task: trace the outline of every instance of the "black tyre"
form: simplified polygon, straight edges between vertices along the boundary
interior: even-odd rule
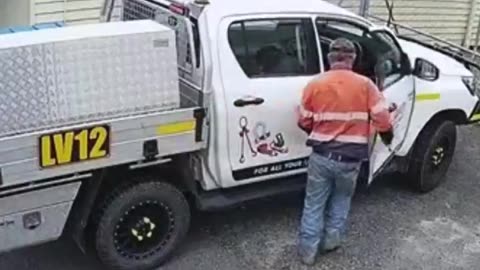
[[[112,269],[127,270],[143,270],[156,268],[165,262],[186,235],[190,225],[190,208],[184,196],[180,191],[170,184],[158,182],[145,182],[135,184],[119,190],[104,202],[98,213],[94,244],[98,257],[104,265]]]
[[[450,121],[444,121],[429,124],[421,133],[415,144],[409,169],[408,175],[415,189],[419,192],[424,193],[432,191],[443,182],[454,155],[457,135],[456,131],[456,127],[454,123]]]

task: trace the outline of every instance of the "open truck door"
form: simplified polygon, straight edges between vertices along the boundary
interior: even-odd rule
[[[382,52],[377,60],[376,72],[377,78],[377,85],[382,92],[388,104],[391,108],[392,116],[394,137],[391,145],[385,145],[381,139],[379,134],[375,132],[370,141],[369,166],[369,174],[368,185],[372,182],[375,177],[393,157],[397,151],[401,148],[407,135],[413,110],[415,95],[415,85],[410,62],[408,57],[403,51],[396,38],[388,28],[379,28],[371,29],[370,33],[375,41],[378,42],[378,47]]]

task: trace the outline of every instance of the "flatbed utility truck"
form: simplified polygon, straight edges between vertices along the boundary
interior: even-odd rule
[[[303,189],[310,150],[305,144],[306,136],[297,126],[295,111],[300,102],[303,87],[318,74],[329,70],[327,55],[330,41],[345,36],[356,44],[358,56],[353,70],[372,79],[382,91],[388,102],[397,106],[394,116],[394,139],[389,148],[374,137],[371,141],[369,162],[365,162],[363,179],[369,184],[387,169],[395,168],[420,192],[430,192],[442,182],[453,157],[456,143],[456,126],[480,121],[480,104],[472,70],[480,68],[476,64],[445,49],[428,46],[420,41],[397,36],[389,28],[377,25],[348,11],[320,0],[208,1],[124,0],[106,9],[106,19],[113,20],[116,11],[120,21],[10,34],[0,36],[0,252],[54,240],[65,234],[71,234],[82,249],[92,248],[107,267],[115,269],[152,269],[164,263],[184,239],[189,229],[191,209],[210,210],[231,206],[254,199]]]

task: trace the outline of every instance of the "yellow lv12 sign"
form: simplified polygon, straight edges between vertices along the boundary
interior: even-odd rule
[[[107,125],[100,125],[102,126],[97,126],[72,130],[68,130],[50,134],[42,135],[39,139],[39,159],[41,168],[45,168],[69,164],[82,161],[90,160],[107,157],[109,155],[110,147],[110,127]]]

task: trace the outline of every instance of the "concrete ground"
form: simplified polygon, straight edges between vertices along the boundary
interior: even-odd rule
[[[219,213],[198,215],[195,219],[188,238],[172,259],[161,270],[258,270],[265,269],[284,270],[319,269],[341,270],[345,269],[366,270],[458,270],[463,269],[480,270],[480,142],[480,126],[460,129],[457,152],[445,183],[432,193],[421,195],[411,192],[399,178],[384,179],[375,183],[369,191],[358,193],[354,199],[348,241],[344,247],[331,254],[319,258],[317,265],[308,269],[295,260],[294,245],[302,201],[298,195],[261,201],[247,206]],[[0,256],[0,269],[11,270],[98,270],[103,269],[94,258],[85,256],[79,252],[71,242],[63,240],[55,243],[14,252]]]

